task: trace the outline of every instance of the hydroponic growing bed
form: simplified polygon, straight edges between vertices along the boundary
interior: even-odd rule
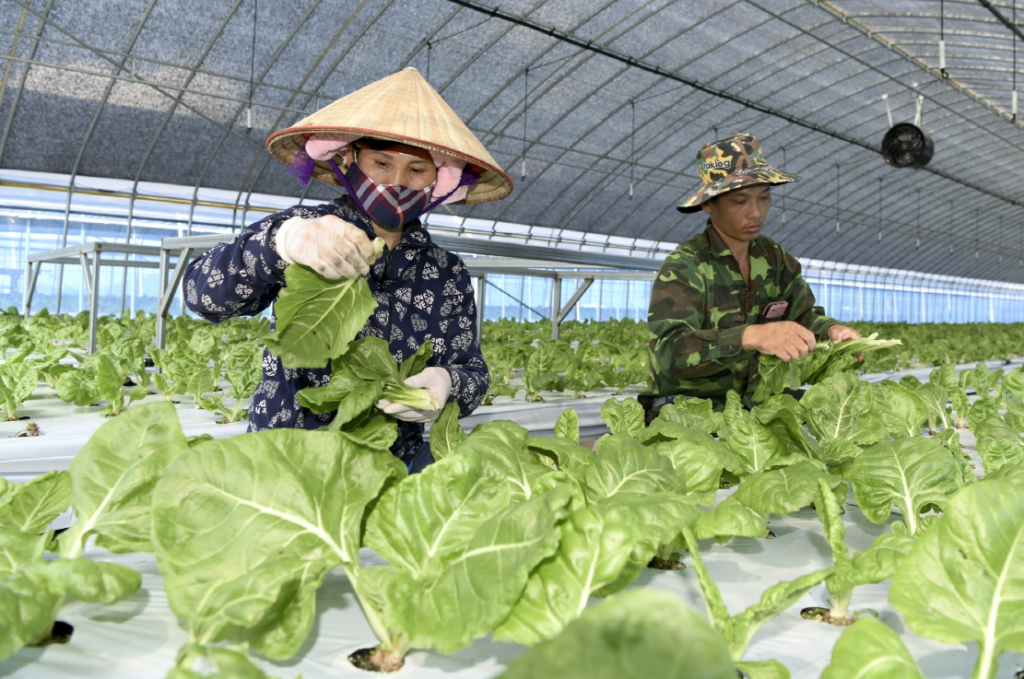
[[[1022,661],[1017,636],[1024,590],[1024,371],[1012,365],[959,369],[951,363],[870,382],[853,374],[854,356],[868,350],[869,364],[892,369],[919,361],[891,341],[871,338],[829,345],[792,364],[762,357],[756,407],[747,412],[733,393],[722,413],[700,399],[673,402],[648,426],[636,401],[629,397],[642,328],[618,323],[604,340],[586,335],[547,343],[529,335],[500,343],[506,356],[495,360],[493,402],[460,427],[450,406],[430,430],[436,463],[413,477],[387,452],[395,427],[359,389],[424,398],[401,390],[401,379],[427,359],[429,346],[396,367],[370,338],[304,343],[313,333],[288,334],[289,322],[330,336],[338,327],[294,299],[267,346],[298,366],[330,359],[337,379],[304,398],[344,413],[325,430],[243,433],[238,417],[254,378],[265,327],[242,323],[211,329],[180,320],[170,327],[175,350],[147,350],[148,318],[107,319],[98,355],[84,359],[67,354],[79,323],[73,318],[43,316],[0,325],[9,355],[1,370],[7,412],[46,415],[57,392],[64,415],[36,418],[43,435],[0,445],[20,479],[53,467],[27,484],[0,485],[0,670],[10,676],[78,675],[200,677],[218,667],[224,676],[330,676],[374,668],[415,675],[511,676],[606,676],[614,662],[581,674],[555,666],[559,649],[632,654],[629,667],[688,648],[712,677],[843,677],[888,657],[914,676],[968,676],[991,679]],[[658,619],[679,633],[640,653],[648,635],[586,631],[644,600],[627,625]],[[300,297],[319,285],[341,286],[328,294],[359,296],[358,282],[309,282],[286,289]],[[71,504],[78,520],[55,540],[46,529]],[[56,619],[76,626],[68,645],[30,646],[66,635]],[[861,608],[875,608],[882,623],[851,622]],[[800,402],[782,392],[812,384]],[[669,598],[628,594],[645,585]],[[686,613],[704,602],[708,621]],[[605,430],[593,451],[579,444]],[[101,428],[97,400],[112,417]],[[161,373],[145,370],[147,352]]]
[[[103,679],[162,679],[189,635],[170,609],[154,559],[147,555],[111,555],[101,550],[90,550],[85,556],[122,563],[143,573],[142,588],[135,594],[112,606],[74,602],[65,606],[60,617],[76,628],[71,644],[22,651],[0,666],[0,676],[22,679],[63,679],[70,676]],[[738,611],[755,602],[769,585],[831,564],[831,554],[813,510],[807,509],[771,521],[774,540],[739,537],[724,545],[702,540],[702,555],[732,611]],[[309,640],[295,658],[282,663],[259,662],[268,673],[284,678],[324,679],[337,676],[367,676],[348,662],[347,655],[371,643],[374,636],[344,575],[333,571],[316,596],[317,619]],[[780,659],[796,679],[817,679],[828,664],[834,643],[845,629],[802,619],[798,613],[803,606],[824,606],[828,595],[823,585],[813,589],[784,614],[764,625],[745,655],[749,659]],[[875,609],[883,622],[900,632],[900,636],[929,679],[956,679],[969,676],[977,655],[973,647],[942,645],[910,632],[887,600],[890,586],[886,583],[858,587],[854,607]],[[499,676],[506,665],[526,647],[483,639],[448,656],[431,651],[412,651],[398,676],[481,679]],[[701,592],[691,569],[672,572],[645,570],[632,586],[657,588],[677,595],[696,610],[703,611]],[[844,520],[850,547],[862,551],[887,527],[870,523],[851,502]],[[1010,677],[1024,665],[1024,653],[1010,653],[1002,657],[1000,677]],[[381,561],[367,551],[364,559]]]

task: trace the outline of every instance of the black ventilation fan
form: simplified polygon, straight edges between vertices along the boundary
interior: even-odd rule
[[[930,161],[934,152],[934,143],[928,134],[916,125],[904,122],[894,125],[886,132],[881,145],[881,153],[886,162],[891,165],[900,168],[910,167],[917,169],[925,167]]]

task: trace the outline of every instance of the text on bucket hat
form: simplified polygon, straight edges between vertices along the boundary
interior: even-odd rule
[[[676,208],[682,213],[698,212],[702,203],[724,193],[755,184],[781,184],[800,180],[800,176],[788,174],[768,165],[757,139],[750,133],[740,133],[706,144],[697,154],[697,164],[702,183],[702,187]]]

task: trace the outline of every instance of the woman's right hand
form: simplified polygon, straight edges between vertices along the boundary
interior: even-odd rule
[[[369,273],[369,267],[376,259],[373,246],[364,231],[334,215],[326,215],[316,218],[291,217],[279,227],[276,237],[276,248],[279,255],[288,263],[296,263],[309,267],[328,279],[352,278]]]

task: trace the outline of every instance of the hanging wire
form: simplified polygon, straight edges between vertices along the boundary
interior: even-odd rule
[[[524,88],[523,111],[523,140],[521,172],[521,179],[525,179],[526,175],[527,129],[528,97],[529,92],[528,79],[530,68],[526,67],[524,74]]]
[[[977,260],[980,256],[980,225],[981,219],[980,208],[976,209],[975,226],[975,240],[976,250],[975,257]]]
[[[921,241],[920,236],[920,191],[919,187],[916,191],[916,205],[917,203],[916,212],[916,247],[920,248]]]
[[[999,229],[1000,239],[1002,239],[1002,234],[1005,221],[1003,216],[1000,216],[1000,225]],[[999,263],[1002,263],[1003,255],[1002,257],[1002,252],[1000,249],[1000,254],[998,258]]]
[[[476,28],[491,20],[494,16],[488,16],[488,17],[472,25],[454,32],[446,36],[445,36],[431,40],[434,44],[442,42],[455,37],[461,34]],[[431,44],[428,41],[427,45]]]
[[[636,129],[635,118],[635,102],[630,100],[632,124],[631,137],[630,170],[630,178],[629,193],[630,199],[631,201],[634,193],[635,169],[635,133]]]
[[[883,236],[882,223],[883,182],[883,178],[879,176],[878,180],[879,184],[877,205],[878,219],[878,241],[881,242]]]
[[[431,55],[433,45],[455,37],[461,34],[476,28],[491,20],[493,16],[488,17],[472,25],[445,36],[426,41],[427,53],[426,78],[429,83],[430,77]]]
[[[254,73],[255,55],[257,31],[258,0],[254,0],[252,36],[250,70],[249,104],[247,110],[247,120],[246,129],[247,133],[253,128],[252,118],[254,91]]]
[[[836,233],[840,233],[840,219],[839,215],[840,205],[840,164],[836,163],[836,179],[837,183],[836,188]]]
[[[1011,32],[1011,38],[1013,42],[1013,63],[1012,76],[1013,82],[1011,100],[1011,121],[1016,122],[1018,107],[1018,94],[1016,85],[1017,63],[1017,38],[1015,32]],[[1012,24],[1016,27],[1016,0],[1013,0],[1012,13]]]
[[[787,221],[786,202],[787,191],[788,183],[784,183],[782,186],[782,225],[785,226]],[[783,155],[783,168],[788,168],[787,157],[787,153],[784,145],[781,150]]]
[[[948,78],[949,75],[946,69],[946,60],[944,34],[944,0],[940,0],[940,29],[939,52],[939,69],[943,78]]]
[[[955,222],[954,213],[954,200],[950,198],[950,205],[948,213],[950,216],[951,221],[950,226],[950,232],[951,236],[954,232]],[[952,254],[954,253],[954,246],[952,242],[950,244],[949,253]]]

